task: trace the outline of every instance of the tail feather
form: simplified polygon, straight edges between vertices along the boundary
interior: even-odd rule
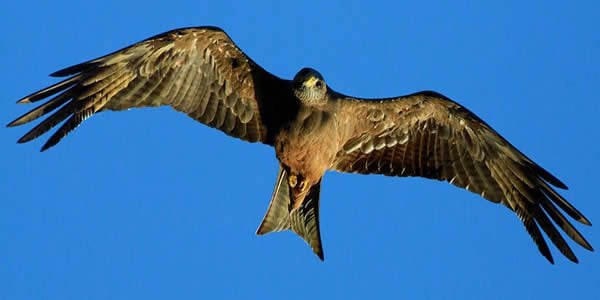
[[[319,221],[319,197],[321,180],[318,183],[311,187],[311,189],[300,207],[292,209],[290,213],[291,230],[302,237],[311,247],[314,253],[322,260],[324,260],[324,255],[321,241]]]
[[[316,184],[312,186],[306,197],[300,206],[296,208],[292,208],[287,173],[284,168],[280,167],[276,183],[269,207],[256,233],[262,235],[272,232],[287,230],[291,230],[303,239],[312,249],[315,254],[323,261],[324,257],[320,234],[319,217],[319,207],[320,181]]]
[[[271,200],[267,211],[260,225],[257,230],[256,234],[263,235],[271,232],[275,232],[290,229],[289,211],[290,203],[289,188],[286,171],[280,167]]]

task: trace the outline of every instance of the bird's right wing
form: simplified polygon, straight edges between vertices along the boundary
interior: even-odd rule
[[[123,110],[131,108],[168,105],[211,127],[217,128],[229,135],[251,142],[271,143],[273,129],[280,125],[278,118],[289,106],[287,94],[288,81],[280,79],[264,70],[244,54],[222,30],[214,27],[198,27],[170,31],[145,40],[105,56],[55,72],[51,76],[72,76],[65,80],[21,99],[18,103],[34,102],[56,95],[51,99],[8,124],[14,126],[25,124],[55,110],[57,110],[22,137],[19,142],[27,142],[43,134],[61,122],[67,120],[50,138],[43,147],[42,151],[52,147],[83,121],[95,113],[104,110]]]

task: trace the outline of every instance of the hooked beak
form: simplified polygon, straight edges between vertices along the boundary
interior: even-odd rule
[[[315,83],[319,80],[315,77],[310,77],[309,79],[303,82],[303,85],[307,87],[311,87],[315,85]]]

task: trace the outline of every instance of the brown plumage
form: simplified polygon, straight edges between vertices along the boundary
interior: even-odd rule
[[[269,208],[257,232],[261,234],[290,229],[304,239],[323,260],[319,223],[319,197],[323,174],[328,170],[395,176],[417,176],[449,182],[509,208],[520,218],[542,254],[552,263],[553,259],[540,228],[569,260],[577,262],[577,258],[552,222],[578,244],[592,252],[592,247],[565,217],[561,210],[580,223],[592,225],[583,215],[551,187],[566,189],[566,185],[520,152],[484,122],[468,110],[442,95],[428,91],[394,98],[365,100],[343,95],[330,89],[317,71],[307,68],[300,70],[293,80],[280,79],[261,68],[243,53],[222,30],[214,27],[199,27],[175,30],[161,34],[102,57],[55,72],[52,76],[70,76],[65,80],[21,99],[18,103],[34,102],[53,96],[50,100],[11,122],[8,126],[22,125],[49,113],[54,112],[21,138],[20,143],[33,140],[63,122],[44,145],[42,151],[52,147],[87,118],[100,111],[168,105],[202,123],[249,142],[260,142],[274,147],[280,163],[280,169]]]

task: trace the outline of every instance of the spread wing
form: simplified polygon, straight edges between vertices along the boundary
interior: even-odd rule
[[[251,142],[271,143],[273,128],[279,126],[277,116],[286,109],[288,81],[280,79],[262,69],[244,54],[221,29],[210,27],[199,27],[174,30],[156,36],[102,57],[55,72],[51,76],[70,76],[65,80],[21,99],[18,103],[34,102],[53,96],[53,98],[13,121],[7,126],[15,126],[27,123],[55,110],[53,114],[41,122],[19,140],[20,144],[35,139],[63,121],[63,125],[53,134],[43,147],[42,151],[52,147],[83,121],[95,113],[106,110],[123,110],[131,108],[168,105],[211,127],[217,128],[229,135]]]
[[[552,263],[553,259],[541,232],[540,227],[564,255],[576,263],[576,257],[550,219],[578,244],[591,251],[592,247],[563,215],[557,206],[577,221],[587,225],[592,225],[582,214],[551,187],[567,188],[562,182],[524,155],[474,114],[442,95],[432,92],[423,92],[401,97],[374,101],[347,98],[341,107],[345,114],[352,117],[350,137],[337,155],[334,170],[367,174],[377,173],[392,176],[417,176],[444,181],[478,194],[490,201],[503,204],[516,213],[537,245],[541,253]]]

